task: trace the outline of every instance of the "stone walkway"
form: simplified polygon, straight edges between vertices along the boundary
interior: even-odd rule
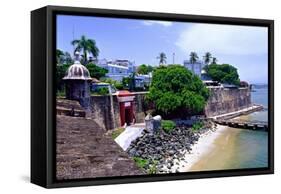
[[[110,136],[106,135],[104,130],[97,125],[93,120],[79,117],[74,117],[57,115],[57,138],[56,142],[57,148],[56,162],[57,166],[56,176],[58,180],[67,179],[92,178],[98,177],[117,176],[140,175],[144,173],[135,165],[133,160],[126,154]]]
[[[132,141],[139,137],[145,128],[145,124],[143,123],[138,123],[131,126],[127,126],[125,130],[115,139],[115,141],[122,149],[126,151],[130,145]]]

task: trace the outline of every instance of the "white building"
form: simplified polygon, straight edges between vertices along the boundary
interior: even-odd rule
[[[135,72],[136,68],[135,62],[134,62],[127,60],[119,60],[121,59],[114,60],[110,60],[103,59],[99,60],[97,65],[108,70],[108,72],[106,75],[106,77],[113,79],[113,80],[122,81],[123,77],[128,77],[131,73]]]
[[[194,63],[192,63],[188,60],[184,60],[184,66],[195,74],[199,76],[201,79],[201,74],[202,70],[205,65],[202,61],[198,61]]]
[[[152,73],[150,72],[149,74],[145,75],[139,74],[135,76],[135,86],[141,88],[142,88],[150,86],[152,79]]]

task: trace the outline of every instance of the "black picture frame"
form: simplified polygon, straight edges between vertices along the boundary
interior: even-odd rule
[[[274,20],[269,20],[208,16],[178,14],[115,10],[71,7],[51,6],[47,6],[31,12],[31,182],[38,185],[48,188],[66,187],[96,185],[129,183],[191,179],[252,175],[267,174],[274,174]],[[268,27],[268,65],[269,73],[268,77],[269,89],[269,128],[268,132],[269,136],[269,164],[268,168],[229,170],[193,172],[159,175],[139,176],[114,177],[59,181],[55,179],[55,155],[56,151],[55,146],[56,139],[55,132],[56,128],[55,85],[55,67],[51,64],[55,64],[56,34],[56,21],[55,19],[57,14],[71,15],[98,16],[117,18],[126,18],[173,21],[181,21],[203,23],[226,24],[253,26],[261,26]]]

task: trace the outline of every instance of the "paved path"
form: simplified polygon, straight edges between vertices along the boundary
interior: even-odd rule
[[[141,123],[130,126],[127,126],[125,130],[115,139],[115,141],[123,150],[127,150],[131,143],[133,141],[140,136],[142,132],[145,128],[145,127],[144,123]]]
[[[56,160],[56,178],[60,180],[65,179],[76,179],[85,178],[121,176],[140,175],[144,173],[137,167],[132,159],[120,147],[110,136],[106,135],[104,130],[97,125],[93,120],[79,117],[73,117],[57,115],[57,122],[56,139],[57,143],[56,145],[57,149]]]

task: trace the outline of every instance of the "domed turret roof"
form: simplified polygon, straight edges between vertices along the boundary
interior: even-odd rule
[[[64,78],[62,79],[67,80],[92,80],[92,79],[88,70],[85,66],[80,63],[79,58],[79,53],[75,52],[76,58],[74,64],[69,67]]]

